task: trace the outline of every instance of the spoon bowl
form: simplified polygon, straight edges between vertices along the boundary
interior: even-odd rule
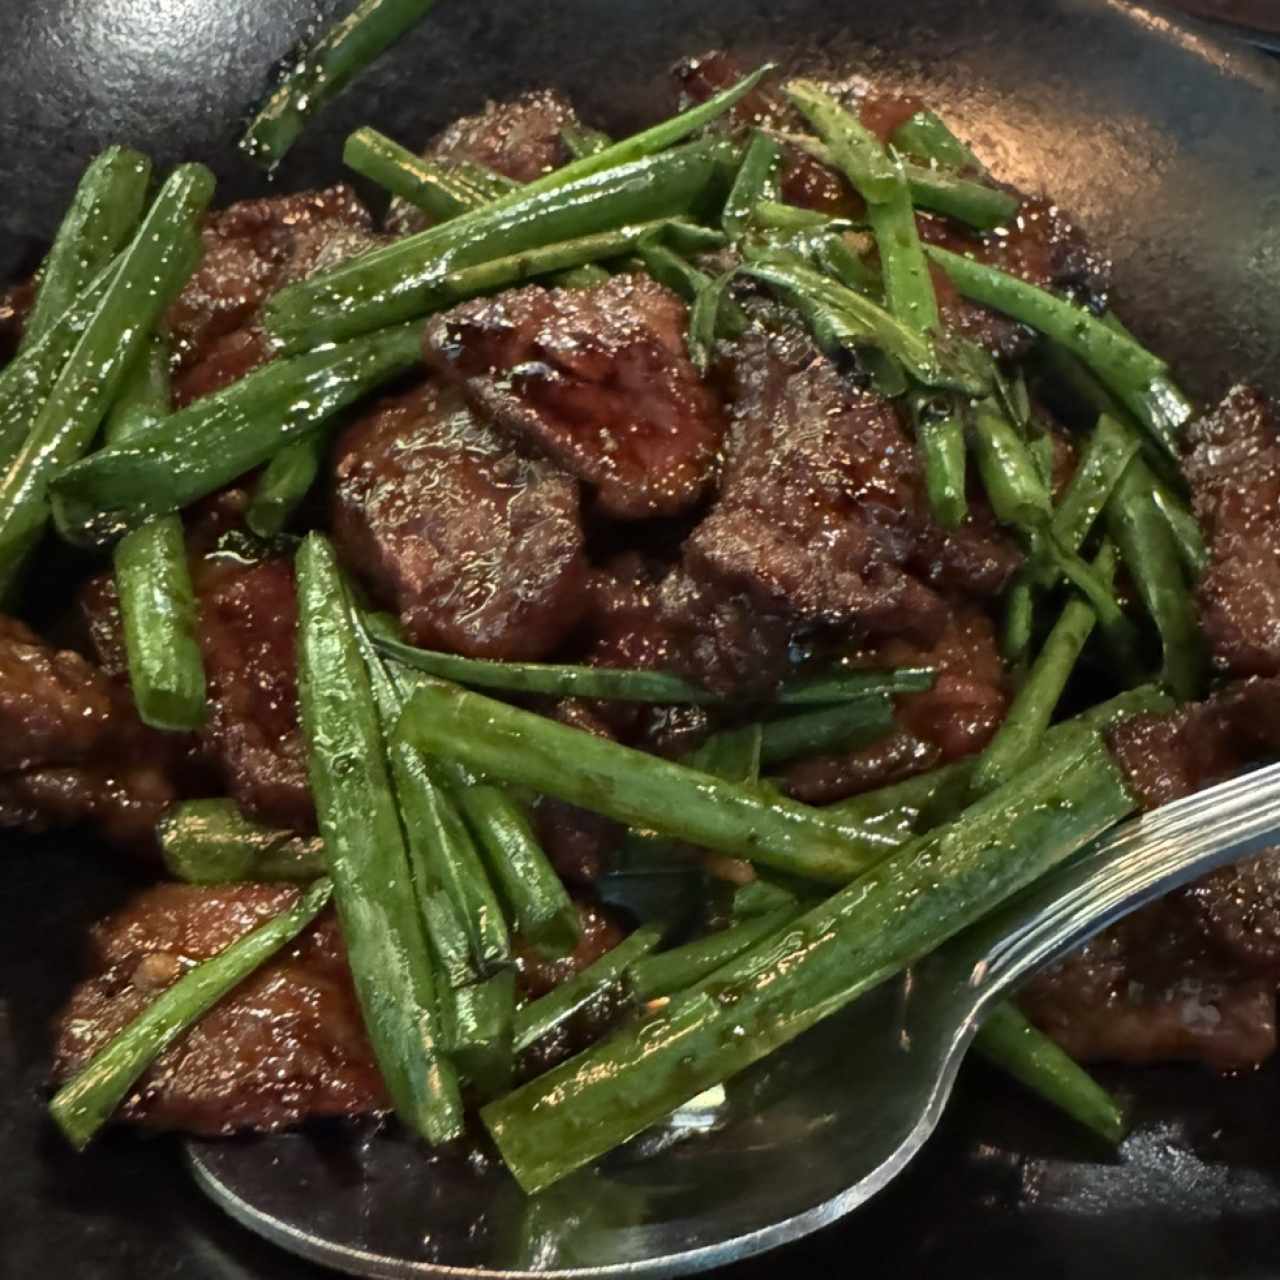
[[[1121,916],[1217,866],[1265,848],[1280,839],[1280,764],[1239,778],[1125,823],[910,971],[880,987],[720,1089],[707,1092],[597,1165],[534,1197],[525,1197],[495,1160],[426,1154],[408,1138],[371,1132],[360,1141],[334,1143],[307,1133],[220,1143],[188,1143],[190,1164],[201,1187],[231,1215],[280,1247],[359,1276],[675,1276],[739,1260],[811,1233],[868,1200],[902,1171],[937,1126],[966,1052],[987,1011],[1036,969],[1060,957]]]

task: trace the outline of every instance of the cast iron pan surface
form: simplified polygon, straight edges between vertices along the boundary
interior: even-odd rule
[[[814,69],[857,69],[937,103],[1001,175],[1027,189],[1049,188],[1115,260],[1120,314],[1174,365],[1190,391],[1206,399],[1244,376],[1280,393],[1280,66],[1165,17],[1101,0],[574,0],[532,6],[501,0],[443,0],[435,16],[386,58],[308,132],[275,179],[284,191],[335,181],[342,137],[364,122],[415,145],[454,116],[529,87],[551,84],[569,93],[587,120],[619,132],[663,114],[671,106],[664,69],[680,55],[718,44]],[[874,1204],[810,1240],[723,1273],[736,1279],[795,1274],[913,1277],[1275,1277],[1280,1266],[1280,1069],[1221,1081],[1194,1067],[1116,1073],[1107,1080],[1134,1100],[1138,1129],[1117,1158],[1100,1151],[1043,1108],[979,1067],[969,1067],[940,1131],[915,1165]],[[296,1280],[321,1273],[253,1239],[201,1198],[170,1141],[112,1133],[81,1158],[63,1146],[42,1115],[50,1020],[76,976],[85,928],[132,890],[120,867],[73,837],[10,843],[0,901],[0,1276],[120,1280]],[[159,168],[183,158],[213,163],[223,201],[268,189],[233,151],[244,115],[295,42],[350,6],[341,0],[7,0],[0,8],[6,82],[0,114],[0,279],[35,264],[86,159],[109,141],[128,142],[153,154]]]

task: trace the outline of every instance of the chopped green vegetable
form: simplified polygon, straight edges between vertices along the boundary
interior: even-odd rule
[[[156,831],[166,869],[177,879],[191,883],[227,883],[239,881],[312,881],[326,869],[321,839],[300,835],[294,832],[270,827],[245,817],[234,801],[225,798],[184,801],[168,809],[157,824]]]

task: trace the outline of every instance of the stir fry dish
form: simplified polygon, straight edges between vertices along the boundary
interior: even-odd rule
[[[144,885],[89,936],[85,974],[56,1025],[52,1119],[77,1147],[110,1122],[211,1136],[383,1113],[431,1147],[495,1151],[530,1193],[584,1166],[921,959],[1117,822],[1280,754],[1280,419],[1260,391],[1238,386],[1216,407],[1196,406],[1112,310],[1107,259],[1048,197],[1005,186],[929,106],[862,81],[816,82],[708,52],[676,67],[670,117],[616,140],[553,91],[528,93],[453,122],[419,153],[366,127],[350,135],[342,160],[365,184],[257,198],[218,209],[210,171],[184,163],[156,184],[145,156],[114,146],[90,163],[40,272],[8,291],[0,388],[0,821],[15,832],[67,827],[118,853]],[[996,1013],[976,1047],[1111,1142],[1124,1135],[1124,1115],[1079,1064],[1194,1059],[1219,1072],[1250,1068],[1274,1052],[1280,959],[1280,859],[1269,855],[1220,871],[1111,927]],[[370,3],[321,50],[335,82],[395,36],[424,6]],[[250,148],[275,161],[304,123],[287,84],[255,125]],[[397,29],[360,26],[396,8]]]

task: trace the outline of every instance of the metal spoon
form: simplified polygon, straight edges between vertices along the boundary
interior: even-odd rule
[[[703,1096],[598,1165],[537,1197],[525,1198],[499,1166],[476,1158],[428,1156],[406,1139],[370,1132],[355,1142],[346,1130],[338,1140],[313,1132],[187,1146],[191,1165],[200,1186],[234,1218],[283,1248],[354,1275],[382,1277],[461,1276],[671,1276],[722,1265],[799,1238],[846,1214],[881,1189],[904,1168],[936,1127],[964,1055],[987,1010],[1036,969],[1064,955],[1119,917],[1218,866],[1280,842],[1280,766],[1276,764],[1128,822],[907,974],[884,985],[719,1091]]]

